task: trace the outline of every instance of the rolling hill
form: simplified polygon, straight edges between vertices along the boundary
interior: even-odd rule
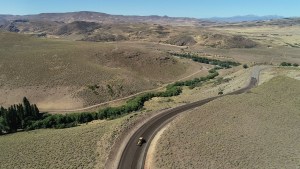
[[[6,106],[17,102],[25,96],[37,104],[43,109],[49,109],[54,108],[61,109],[76,108],[106,101],[130,95],[146,89],[154,88],[164,83],[170,82],[186,75],[194,72],[196,68],[189,68],[189,64],[168,56],[166,53],[160,51],[148,49],[141,44],[136,44],[133,46],[130,42],[118,43],[106,43],[78,42],[62,40],[46,39],[37,38],[27,35],[0,32],[1,51],[0,56],[1,61],[0,66],[0,90],[1,96],[0,101],[1,105]]]

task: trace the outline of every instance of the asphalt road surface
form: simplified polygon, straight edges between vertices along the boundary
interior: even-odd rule
[[[157,132],[175,117],[180,113],[184,112],[191,109],[201,106],[215,99],[225,96],[224,94],[223,96],[218,96],[198,101],[184,105],[168,110],[161,114],[154,117],[142,126],[132,135],[123,152],[117,169],[143,169],[148,149],[152,140]],[[263,67],[255,66],[252,73],[250,83],[246,87],[231,93],[227,94],[226,95],[232,95],[240,94],[246,92],[257,85],[258,80],[259,76],[259,73]],[[141,146],[137,146],[138,140],[141,136],[145,138],[146,142]]]

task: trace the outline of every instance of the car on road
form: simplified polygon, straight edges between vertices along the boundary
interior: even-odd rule
[[[145,139],[142,137],[140,137],[137,143],[137,146],[142,146],[143,143],[145,143]]]

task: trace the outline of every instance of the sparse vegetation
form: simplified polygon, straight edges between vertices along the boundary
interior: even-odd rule
[[[7,107],[15,103],[15,99],[24,97],[25,96],[38,105],[41,110],[58,109],[71,109],[75,107],[82,107],[96,104],[120,97],[125,97],[132,94],[157,87],[156,82],[166,83],[187,75],[193,73],[195,68],[189,68],[180,61],[171,58],[167,60],[160,60],[165,56],[164,52],[155,51],[143,48],[142,46],[123,43],[116,44],[112,43],[97,43],[51,39],[43,39],[37,38],[27,35],[3,32],[1,30],[0,35],[0,68],[1,76],[0,80],[1,86],[0,94],[7,97],[0,97],[0,102]],[[116,95],[111,98],[110,92],[106,87],[108,84],[112,86]],[[91,90],[93,85],[98,84],[100,89]],[[121,91],[116,86],[123,86]],[[86,86],[91,85],[91,89]],[[67,101],[71,105],[65,104]]]
[[[226,78],[220,77],[216,79],[214,83],[214,85],[219,85],[223,83],[227,83],[231,80],[233,79],[229,78]]]
[[[171,45],[184,46],[191,46],[197,43],[192,36],[188,35],[180,35],[172,37],[165,43],[173,44]]]

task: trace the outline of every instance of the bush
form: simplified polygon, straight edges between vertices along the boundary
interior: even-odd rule
[[[292,64],[287,62],[283,62],[279,65],[282,66],[292,66]]]
[[[294,67],[298,67],[300,65],[296,63],[293,64]]]
[[[245,69],[249,68],[247,64],[244,64],[243,67]]]

